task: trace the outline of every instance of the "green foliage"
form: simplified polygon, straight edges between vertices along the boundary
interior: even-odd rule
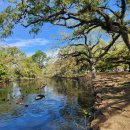
[[[42,71],[44,71],[44,75],[51,77],[57,76],[62,77],[73,77],[82,76],[86,74],[86,72],[88,65],[87,61],[83,60],[85,61],[78,61],[82,58],[83,58],[82,56],[76,57],[71,56],[73,55],[66,56],[68,57],[64,57],[61,55],[65,54],[69,54],[70,50],[72,52],[78,51],[80,52],[84,50],[82,49],[86,49],[85,48],[81,46],[82,47],[73,47],[68,46],[61,48],[61,50],[59,52],[59,57],[56,61],[52,62],[48,62],[45,66],[44,70]]]
[[[26,78],[37,78],[41,76],[42,74],[41,70],[37,64],[33,62],[32,58],[31,57],[27,57],[26,54],[21,51],[16,47],[2,47],[1,45],[0,50],[0,80],[6,81],[10,80]]]
[[[91,72],[92,70],[95,74],[95,66],[98,62],[102,60],[108,51],[111,47],[116,41],[121,36],[124,42],[130,50],[130,44],[128,36],[130,33],[130,19],[126,15],[129,11],[129,1],[124,0],[114,1],[112,5],[110,0],[53,0],[55,1],[49,0],[28,0],[24,1],[14,0],[9,0],[10,4],[6,9],[1,12],[0,17],[0,32],[1,36],[6,37],[12,33],[12,31],[16,24],[20,23],[22,26],[31,28],[30,33],[34,33],[36,34],[41,30],[44,23],[48,22],[54,25],[64,26],[65,27],[73,30],[72,35],[72,39],[78,40],[82,37],[86,36],[86,42],[89,34],[96,38],[96,33],[92,33],[96,30],[102,34],[107,34],[112,37],[112,41],[108,45],[101,41],[95,45],[92,38],[90,43],[85,42],[87,50],[78,50],[78,54],[82,54],[73,60],[77,62],[76,63],[82,59],[86,59],[89,64]],[[42,52],[38,51],[32,57],[33,61],[41,67],[43,62],[46,57]],[[108,69],[113,68],[113,65],[107,64],[103,61],[98,64],[103,69],[99,71],[104,71],[106,65]],[[60,70],[66,75],[70,75],[71,72],[67,74],[64,72],[66,67],[65,68],[63,64]],[[73,48],[74,54],[77,50]],[[116,7],[116,10],[112,9]],[[71,62],[76,66],[75,63]],[[76,67],[71,67],[74,69]],[[67,59],[66,61],[68,66]]]
[[[115,69],[119,67],[123,69],[121,70],[129,70],[130,68],[129,69],[130,61],[130,53],[126,46],[122,43],[124,42],[120,42],[120,45],[119,42],[117,42],[104,57],[97,65],[97,67],[96,65],[98,71],[103,71],[101,72],[110,71],[117,70]]]
[[[31,27],[30,32],[37,34],[41,30],[44,23],[48,22],[55,25],[65,26],[66,28],[73,29],[72,37],[76,40],[82,37],[86,36],[87,39],[89,34],[93,35],[92,36],[97,38],[94,32],[92,31],[99,30],[101,34],[107,33],[114,40],[108,44],[100,40],[97,44],[93,42],[93,39],[90,39],[91,42],[81,46],[77,48],[78,47],[65,48],[60,52],[62,57],[62,53],[66,55],[72,55],[67,57],[66,56],[62,59],[58,60],[54,63],[45,65],[50,67],[51,71],[47,68],[45,73],[53,73],[53,75],[66,75],[71,76],[69,75],[77,73],[84,64],[86,68],[88,61],[89,63],[91,72],[95,66],[95,64],[99,71],[104,71],[112,69],[113,70],[117,64],[129,64],[129,54],[127,50],[125,54],[125,52],[121,46],[117,45],[116,50],[112,50],[107,54],[108,51],[118,38],[121,36],[123,40],[129,49],[130,51],[130,44],[128,36],[130,33],[130,18],[125,14],[129,14],[130,4],[129,0],[128,1],[124,0],[113,1],[112,5],[110,0],[53,0],[55,1],[49,0],[28,0],[24,1],[14,0],[9,0],[10,4],[5,10],[1,12],[0,17],[0,32],[1,36],[6,37],[11,34],[16,24],[20,23],[23,27]],[[7,62],[13,61],[13,66],[18,66],[19,64],[18,71],[19,75],[32,75],[28,71],[23,69],[23,74],[20,69],[20,61],[15,54],[15,50],[11,55],[16,58],[14,59],[6,54],[5,53],[6,61]],[[38,50],[32,57],[33,62],[36,62],[40,67],[47,56]],[[33,71],[31,66],[27,65],[26,61],[27,60],[22,60],[26,63],[25,67],[28,66],[32,73]]]
[[[62,77],[73,77],[84,76],[88,74],[86,73],[90,71],[90,67],[88,62],[87,60],[88,58],[87,53],[88,55],[88,51],[85,47],[84,44],[75,44],[77,45],[68,46],[61,48],[59,52],[59,59],[53,62],[48,62],[43,70],[44,75],[49,77],[53,77],[57,76]],[[127,48],[123,43],[116,42],[112,48],[108,52],[108,53],[101,58],[99,60],[95,65],[97,72],[108,72],[129,70],[130,68],[130,53]],[[103,48],[107,43],[102,42],[104,41],[99,41],[102,43],[96,46],[95,46],[93,50],[91,50],[93,61],[96,61],[102,50],[102,46]]]
[[[16,24],[20,23],[21,25],[25,27],[29,27],[30,25],[31,29],[30,32],[33,33],[37,34],[41,29],[41,28],[44,24],[44,23],[48,22],[55,25],[64,26],[67,28],[69,28],[73,29],[73,34],[76,36],[80,37],[83,33],[88,34],[94,30],[99,29],[103,32],[101,33],[105,32],[109,35],[114,34],[112,35],[117,34],[123,38],[123,40],[129,49],[130,51],[130,44],[128,38],[128,34],[130,34],[130,20],[128,16],[125,14],[129,14],[130,4],[129,0],[112,0],[113,4],[112,5],[110,0],[53,0],[55,1],[49,0],[28,0],[24,1],[14,0],[9,0],[10,4],[9,5],[0,15],[0,30],[1,35],[5,37],[13,33],[12,32],[12,31]],[[113,9],[115,8],[116,10]]]
[[[32,60],[39,65],[40,68],[42,66],[44,61],[45,61],[46,57],[46,54],[40,50],[38,50],[35,52],[36,53],[32,55]]]

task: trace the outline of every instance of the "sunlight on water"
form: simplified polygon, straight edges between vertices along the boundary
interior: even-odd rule
[[[76,124],[74,123],[80,123],[78,124],[84,125],[84,117],[82,111],[83,108],[87,108],[91,107],[92,103],[92,98],[91,93],[89,87],[88,87],[84,85],[80,82],[75,80],[51,80],[47,79],[44,81],[29,81],[14,82],[6,86],[1,86],[0,89],[0,130],[76,130]],[[46,96],[40,100],[35,100],[35,98],[38,94],[42,94]],[[48,83],[45,87],[41,89],[40,86],[41,86],[43,82]]]

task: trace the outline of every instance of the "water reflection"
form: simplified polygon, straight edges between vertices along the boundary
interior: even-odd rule
[[[83,124],[84,120],[82,112],[82,108],[87,108],[91,107],[93,98],[92,99],[91,91],[90,87],[85,84],[79,80],[73,80],[57,79],[53,80],[47,79],[45,79],[41,81],[30,81],[14,82],[7,86],[2,88],[0,88],[0,130],[54,130],[75,130],[76,128],[75,122],[80,123],[78,124]],[[42,100],[36,101],[35,98],[37,94],[43,94],[46,96]],[[47,87],[40,89],[41,84],[43,83],[47,83]],[[21,102],[23,103],[18,103]]]
[[[21,92],[20,88],[16,82],[14,82],[13,85],[12,92],[12,96],[13,98],[17,98],[21,96]]]

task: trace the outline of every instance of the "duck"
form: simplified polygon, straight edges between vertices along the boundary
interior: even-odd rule
[[[44,88],[47,84],[43,84],[40,88]]]
[[[45,97],[45,95],[40,94],[36,96],[35,99],[35,100],[39,100]]]
[[[45,87],[46,85],[47,84],[43,84],[41,87],[37,88],[35,88],[35,90],[39,90]]]

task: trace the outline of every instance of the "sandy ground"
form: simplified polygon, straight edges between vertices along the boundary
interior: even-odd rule
[[[91,124],[93,130],[130,130],[130,74],[126,73],[118,73],[114,74],[102,74],[98,75],[96,79],[94,80],[93,81],[94,90],[96,94],[95,95],[96,98],[95,103],[95,108],[96,110],[94,115],[94,119]]]

